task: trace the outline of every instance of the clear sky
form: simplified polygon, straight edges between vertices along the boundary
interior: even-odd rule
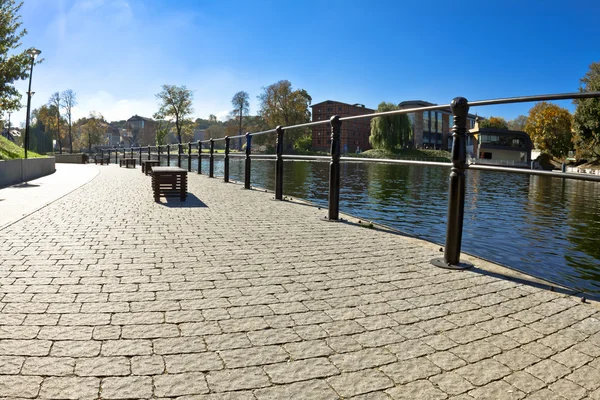
[[[85,116],[92,110],[100,112],[109,120],[126,119],[135,114],[149,117],[159,108],[155,96],[164,84],[185,85],[194,91],[194,117],[225,116],[232,108],[230,100],[237,91],[244,90],[250,94],[252,115],[258,110],[257,96],[263,87],[283,79],[291,81],[294,88],[305,88],[315,103],[330,99],[348,103],[361,103],[374,109],[380,101],[398,102],[417,99],[445,105],[458,95],[473,100],[536,94],[574,92],[591,62],[600,62],[599,0],[547,0],[422,1],[284,0],[262,1],[212,0],[26,0],[21,12],[23,25],[28,31],[22,45],[40,48],[45,62],[33,68],[33,108],[46,103],[53,92],[73,89],[79,102],[73,117]],[[470,109],[473,114],[511,118],[527,113],[532,103]],[[12,116],[13,123],[26,120],[24,108]],[[16,85],[23,94],[27,89],[25,81]],[[572,103],[565,101],[558,104],[573,110]]]

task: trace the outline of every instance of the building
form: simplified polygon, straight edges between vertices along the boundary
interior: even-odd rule
[[[412,128],[413,135],[413,147],[418,148],[435,149],[450,150],[452,145],[451,134],[451,129],[454,123],[451,110],[449,108],[436,111],[420,111],[408,113]],[[412,100],[402,102],[398,105],[400,109],[410,109],[424,107],[435,106],[436,104],[420,100]],[[467,129],[471,129],[475,127],[476,115],[468,114],[467,117],[468,122]]]
[[[157,122],[152,119],[135,115],[126,121],[126,129],[132,133],[130,135],[131,141],[135,146],[141,146],[154,145],[156,142]]]
[[[520,166],[529,167],[531,160],[531,153],[533,148],[533,144],[529,136],[526,132],[492,128],[479,128],[477,123],[476,127],[470,131],[467,140],[467,152],[474,163],[487,164],[496,164],[514,166]]]
[[[369,143],[370,129],[370,122],[371,118],[364,118],[343,122],[341,126],[340,143],[340,148],[342,153],[361,151],[367,150],[371,148]],[[336,101],[329,100],[311,105],[312,111],[312,122],[317,121],[328,120],[335,115],[342,117],[361,115],[374,113],[375,110],[367,108],[361,104],[348,104]],[[329,124],[323,124],[312,127],[312,146],[313,150],[329,151],[331,144],[331,128]]]

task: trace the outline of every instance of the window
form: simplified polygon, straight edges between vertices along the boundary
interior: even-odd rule
[[[449,115],[449,126],[451,130],[454,124],[454,120],[453,115]]]
[[[437,128],[436,132],[441,133],[443,132],[442,127],[442,121],[443,123],[442,117],[442,113],[440,112],[436,112],[436,126]]]
[[[430,132],[430,112],[428,111],[424,111],[423,114],[423,131]]]

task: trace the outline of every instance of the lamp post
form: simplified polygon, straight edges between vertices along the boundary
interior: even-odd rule
[[[40,50],[33,48],[27,51],[27,53],[31,59],[31,63],[29,81],[29,89],[27,93],[28,97],[27,105],[26,126],[25,130],[24,147],[24,158],[27,159],[27,156],[29,144],[29,129],[30,111],[31,95],[32,97],[31,87],[32,73],[35,59],[41,52]]]

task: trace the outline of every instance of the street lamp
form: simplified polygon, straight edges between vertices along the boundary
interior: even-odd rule
[[[26,126],[25,130],[24,147],[24,158],[27,159],[27,155],[29,144],[29,129],[30,111],[30,107],[31,97],[33,93],[31,91],[31,87],[32,73],[35,59],[41,52],[40,50],[34,48],[27,50],[27,55],[29,55],[31,59],[31,63],[29,81],[29,91],[27,92],[28,98],[27,105]]]

